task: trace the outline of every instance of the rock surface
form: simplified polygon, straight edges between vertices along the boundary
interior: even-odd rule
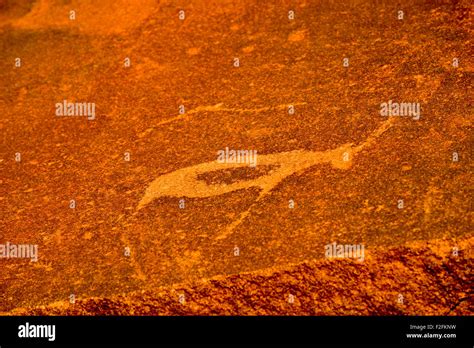
[[[0,243],[38,244],[39,261],[0,258],[0,310],[4,313],[87,314],[474,314],[465,297],[472,299],[472,238],[473,234],[472,121],[473,32],[470,1],[404,1],[402,5],[389,1],[229,1],[225,0],[161,1],[0,0]],[[217,152],[226,148],[258,151],[263,166],[217,166]],[[325,246],[334,243],[365,246],[365,261],[325,259]],[[64,101],[95,103],[95,119],[55,116],[55,105]],[[380,116],[381,104],[391,101],[421,104],[421,118]],[[185,293],[185,306],[176,299],[180,291]],[[78,299],[75,305],[66,304],[72,293]]]

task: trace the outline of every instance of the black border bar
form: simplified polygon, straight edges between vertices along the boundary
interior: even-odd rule
[[[132,317],[42,317],[28,316],[26,317],[0,317],[0,347],[5,348],[21,345],[47,345],[51,346],[76,344],[101,345],[111,344],[116,345],[160,345],[179,344],[196,346],[200,344],[217,344],[221,345],[240,344],[273,344],[293,345],[297,344],[326,345],[341,345],[348,346],[374,344],[422,346],[472,347],[474,342],[474,321],[472,316],[462,317],[417,316],[365,317],[344,316],[290,317]],[[52,343],[46,338],[18,338],[19,326],[28,322],[31,325],[55,325],[55,339]],[[406,338],[409,333],[456,334],[456,338]],[[442,325],[456,325],[455,329],[447,329]],[[419,328],[425,326],[424,330],[414,329],[414,325]]]

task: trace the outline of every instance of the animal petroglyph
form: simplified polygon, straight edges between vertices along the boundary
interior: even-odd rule
[[[354,156],[368,146],[372,145],[377,138],[391,127],[394,119],[389,119],[373,132],[365,141],[358,145],[350,143],[342,145],[334,149],[323,151],[316,151],[298,150],[287,152],[259,155],[258,166],[275,166],[274,170],[257,178],[239,181],[229,184],[223,183],[209,184],[198,178],[203,174],[214,171],[243,167],[248,165],[244,163],[220,163],[216,160],[187,167],[159,176],[149,185],[138,205],[139,210],[157,198],[166,196],[173,197],[205,198],[220,195],[239,190],[255,187],[260,188],[259,196],[250,208],[241,214],[239,218],[229,225],[223,233],[216,238],[220,239],[225,238],[247,217],[252,206],[264,197],[283,180],[291,175],[301,172],[317,164],[329,163],[334,167],[340,169],[348,169],[352,164]]]

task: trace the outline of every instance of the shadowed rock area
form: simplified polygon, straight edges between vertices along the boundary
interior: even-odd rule
[[[474,246],[472,238],[461,244],[463,249],[457,257],[452,257],[449,242],[436,241],[423,246],[418,243],[406,247],[390,248],[386,251],[374,250],[363,263],[352,261],[308,261],[295,265],[289,265],[284,269],[269,269],[200,281],[195,284],[178,284],[171,287],[119,296],[79,300],[74,304],[64,302],[35,308],[14,310],[11,314],[16,315],[241,315],[470,315],[473,309],[472,272],[473,260],[470,254]]]

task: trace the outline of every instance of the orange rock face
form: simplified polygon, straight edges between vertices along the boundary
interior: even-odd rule
[[[468,1],[429,2],[410,0],[398,5],[390,1],[237,1],[65,1],[53,0],[21,1],[0,0],[0,310],[1,314],[144,315],[472,315],[473,212],[472,189],[472,6]]]

